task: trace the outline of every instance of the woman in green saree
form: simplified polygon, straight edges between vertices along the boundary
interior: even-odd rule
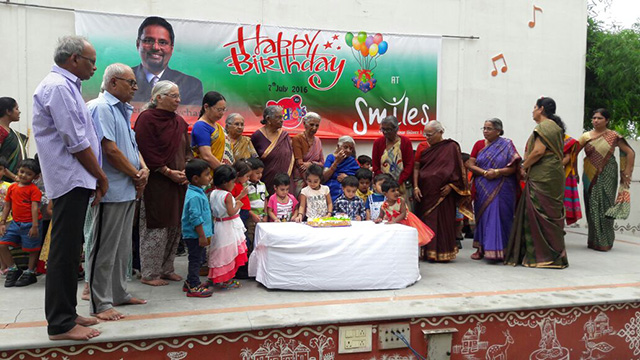
[[[21,112],[15,99],[8,97],[0,97],[0,157],[4,157],[7,161],[4,176],[2,180],[12,182],[16,181],[17,166],[26,156],[26,149],[27,139],[25,136],[10,128],[10,123],[19,121]]]
[[[521,175],[526,181],[516,212],[513,226],[505,256],[505,264],[514,266],[520,264],[527,267],[552,268],[564,268],[568,266],[564,238],[564,192],[565,176],[562,163],[563,153],[564,122],[555,114],[556,106],[554,99],[542,97],[538,100],[533,111],[533,118],[537,125],[529,139],[525,151],[525,159],[522,164]]]
[[[598,109],[593,112],[592,118],[593,130],[584,133],[579,139],[580,145],[585,151],[583,183],[588,227],[588,248],[600,251],[607,251],[612,248],[614,240],[614,219],[626,219],[630,211],[630,201],[629,188],[635,157],[635,153],[623,137],[616,132],[607,128],[610,116],[609,110],[603,109]],[[618,168],[614,154],[616,146],[620,149],[620,188],[617,198],[616,193],[618,181]]]

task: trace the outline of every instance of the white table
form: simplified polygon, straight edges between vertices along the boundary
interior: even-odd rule
[[[315,228],[299,223],[259,223],[256,228],[254,250],[249,260],[249,274],[266,287],[272,289],[307,290],[362,290],[406,288],[420,279],[418,262],[419,254],[417,229],[399,224],[375,224],[370,221],[352,223],[351,227]]]

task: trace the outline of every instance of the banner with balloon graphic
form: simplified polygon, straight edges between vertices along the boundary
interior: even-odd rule
[[[399,133],[421,141],[424,124],[430,120],[437,119],[438,105],[441,38],[436,36],[422,36],[380,33],[376,31],[342,31],[290,28],[257,24],[235,24],[169,19],[175,33],[175,41],[168,63],[168,67],[201,80],[203,92],[218,91],[226,97],[228,113],[238,113],[245,118],[245,133],[250,134],[261,126],[260,121],[264,107],[273,104],[282,105],[285,129],[292,134],[305,130],[301,119],[309,111],[318,112],[323,118],[317,135],[323,138],[335,138],[344,134],[363,139],[373,139],[381,136],[379,122],[388,115],[395,115],[400,123]],[[136,48],[137,29],[145,17],[77,11],[76,16],[76,33],[88,37],[97,50],[97,75],[83,84],[83,95],[88,100],[98,96],[103,71],[106,66],[115,62],[122,62],[133,67],[141,64],[141,50]],[[190,124],[197,121],[200,108],[198,100],[180,107],[178,111]],[[145,102],[134,102],[134,121]],[[183,94],[194,89],[180,89]]]
[[[377,59],[381,56],[385,54],[388,48],[388,43],[383,40],[383,35],[378,33],[373,36],[369,35],[368,37],[366,32],[362,31],[355,36],[350,32],[345,33],[345,41],[348,46],[351,47],[353,56],[361,67],[356,72],[356,76],[352,78],[354,86],[363,92],[366,93],[375,88],[377,80],[373,76],[373,71],[377,65]]]

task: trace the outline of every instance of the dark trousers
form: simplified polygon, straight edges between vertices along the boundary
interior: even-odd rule
[[[45,312],[48,325],[48,335],[56,335],[68,332],[75,326],[77,298],[78,272],[84,239],[83,230],[87,208],[92,190],[84,188],[75,188],[62,196],[52,200],[54,208],[52,222],[52,230],[45,289]]]
[[[188,271],[187,282],[191,287],[195,287],[201,284],[199,273],[205,256],[206,248],[199,245],[199,239],[189,239],[185,238],[183,240],[187,247],[188,251]]]

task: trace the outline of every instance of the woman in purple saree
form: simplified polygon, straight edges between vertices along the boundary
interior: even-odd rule
[[[517,195],[519,189],[516,175],[516,171],[521,159],[511,140],[501,137],[504,133],[501,120],[494,118],[484,122],[483,133],[485,139],[477,142],[474,146],[467,165],[474,175],[474,187],[475,191],[474,208],[476,223],[474,246],[478,250],[470,257],[475,260],[486,258],[492,260],[504,260],[504,250],[508,243],[510,232],[512,227]]]

